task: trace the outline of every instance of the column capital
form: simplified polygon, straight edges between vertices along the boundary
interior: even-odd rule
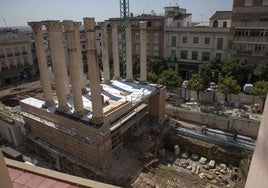
[[[28,22],[28,24],[32,29],[34,34],[38,34],[42,33],[42,29],[43,23],[41,22]]]
[[[111,25],[112,29],[118,29],[118,23],[116,22],[112,22]]]
[[[131,29],[132,27],[132,23],[129,21],[125,21],[124,24],[126,28],[127,29]]]
[[[100,29],[105,31],[106,29],[107,31],[107,27],[108,23],[104,22],[102,22],[98,25],[100,25]]]
[[[47,20],[49,21],[44,21],[42,22],[46,27],[48,31],[49,32],[61,32],[62,30],[62,26],[60,22],[61,21],[56,20]]]
[[[74,28],[75,31],[79,31],[80,30],[81,22],[73,22]]]
[[[74,30],[74,22],[71,20],[63,20],[63,23],[65,32],[73,32]]]
[[[83,18],[84,22],[84,27],[86,31],[94,31],[95,23],[94,18],[92,18],[86,17],[88,18]]]
[[[140,24],[140,29],[146,29],[147,27],[147,21],[140,21],[139,26]]]

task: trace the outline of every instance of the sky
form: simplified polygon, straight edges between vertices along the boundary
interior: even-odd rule
[[[56,20],[70,20],[83,22],[82,21],[84,17],[95,17],[95,20],[99,22],[114,17],[120,17],[120,11],[119,0],[41,0],[0,0],[0,27],[22,26],[26,26],[28,21],[38,21],[51,19]],[[169,6],[178,6],[182,8],[186,8],[188,13],[192,13],[192,21],[208,21],[211,16],[216,12],[214,11],[232,10],[232,0],[129,0],[130,10],[135,16],[143,13],[148,14],[153,10],[156,14],[164,14],[164,7]]]

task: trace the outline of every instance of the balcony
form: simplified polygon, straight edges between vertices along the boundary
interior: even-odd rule
[[[27,51],[23,51],[22,54],[23,55],[27,55]]]
[[[12,53],[8,53],[7,56],[8,57],[12,57],[14,55]]]
[[[6,55],[2,54],[1,53],[0,58],[5,58],[5,56]]]
[[[20,54],[21,53],[17,52],[16,51],[15,56],[20,56]]]
[[[237,50],[236,53],[237,55],[241,55],[252,56],[253,52],[251,51],[241,50]]]

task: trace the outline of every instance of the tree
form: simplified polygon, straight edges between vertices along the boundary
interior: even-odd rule
[[[264,81],[268,81],[268,61],[263,61],[262,63],[258,65],[254,71],[254,74],[260,82],[262,80]]]
[[[208,87],[210,82],[217,82],[220,74],[222,70],[222,63],[215,59],[207,61],[202,64],[201,63],[200,70],[200,75],[202,78],[206,87]]]
[[[148,72],[152,72],[158,75],[159,75],[165,70],[167,70],[167,66],[166,62],[162,59],[151,58],[148,62],[147,70]]]
[[[161,74],[160,75],[159,80],[158,78],[158,83],[162,84],[167,86],[176,87],[181,83],[182,79],[178,74],[178,73],[172,70],[167,70],[165,71]]]
[[[220,80],[217,87],[220,92],[222,92],[225,96],[225,102],[229,101],[228,100],[227,96],[229,95],[227,94],[238,94],[240,92],[241,88],[239,84],[237,83],[237,79],[236,81],[231,75],[230,77],[228,77],[220,79]]]
[[[256,95],[262,98],[263,100],[263,107],[264,109],[265,102],[266,96],[267,98],[268,88],[268,81],[259,81],[255,83],[254,88],[252,93],[255,95]]]
[[[199,92],[205,90],[206,86],[204,81],[199,74],[193,74],[191,79],[189,81],[187,86],[188,88],[196,91],[197,95],[197,100],[199,100]]]
[[[251,73],[252,69],[246,59],[239,58],[235,58],[230,60],[226,63],[223,65],[222,72],[222,76],[225,77],[230,77],[230,76],[234,77],[237,81],[239,85],[242,85],[248,81],[249,74]]]
[[[157,83],[157,82],[159,78],[157,74],[151,71],[149,71],[147,75],[147,78],[149,82],[153,83]]]

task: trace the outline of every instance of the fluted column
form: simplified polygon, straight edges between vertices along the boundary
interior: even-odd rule
[[[141,78],[140,82],[143,83],[147,83],[147,56],[146,58],[147,52],[147,39],[146,30],[147,22],[145,21],[141,21],[140,24],[140,80]]]
[[[65,31],[67,44],[67,50],[69,58],[69,66],[71,81],[72,87],[72,91],[74,106],[74,115],[79,117],[84,115],[85,111],[83,107],[82,95],[81,84],[81,76],[80,74],[81,72],[79,64],[81,64],[81,60],[80,62],[78,58],[78,53],[82,53],[79,51],[77,47],[78,43],[77,44],[77,39],[75,36],[74,26],[74,22],[69,20],[64,20],[63,23]]]
[[[103,120],[103,112],[102,103],[101,90],[99,72],[99,68],[97,56],[97,52],[95,40],[95,35],[94,24],[95,26],[94,18],[84,18],[84,26],[86,33],[87,44],[88,48],[87,51],[87,55],[88,69],[89,69],[88,73],[90,82],[91,96],[93,119],[94,120],[98,122],[104,121]]]
[[[108,83],[110,82],[109,63],[108,47],[107,24],[104,22],[100,24],[101,32],[101,45],[102,55],[103,71],[104,83]]]
[[[49,77],[49,73],[48,69],[46,56],[43,41],[45,40],[43,39],[42,26],[43,24],[40,22],[28,22],[28,25],[31,26],[31,27],[33,31],[33,37],[35,42],[36,54],[37,52],[38,65],[40,73],[40,79],[43,91],[44,97],[44,102],[45,102],[44,106],[47,107],[48,107],[54,104],[53,97],[50,80]]]
[[[132,82],[133,80],[133,72],[132,63],[133,65],[132,58],[132,24],[129,22],[125,22],[124,25],[125,23],[126,35],[126,62],[127,76],[126,80],[129,82]]]
[[[84,93],[86,90],[86,88],[84,76],[83,63],[81,50],[80,41],[80,28],[81,22],[74,22],[74,31],[76,46],[78,53],[76,53],[77,57],[78,64],[81,78],[81,88]]]
[[[114,72],[114,79],[116,79],[116,80],[120,79],[120,69],[119,58],[118,41],[118,23],[114,22],[113,24],[112,22],[112,38],[113,52],[113,56]]]
[[[52,61],[52,65],[54,73],[56,88],[56,92],[58,100],[58,110],[61,111],[66,111],[70,108],[69,107],[67,103],[68,88],[67,90],[68,80],[67,69],[66,65],[65,54],[63,45],[62,34],[62,26],[60,22],[58,21],[54,21],[50,20],[52,21],[45,21],[43,22],[46,27],[48,31],[49,40],[49,44],[51,55]]]

